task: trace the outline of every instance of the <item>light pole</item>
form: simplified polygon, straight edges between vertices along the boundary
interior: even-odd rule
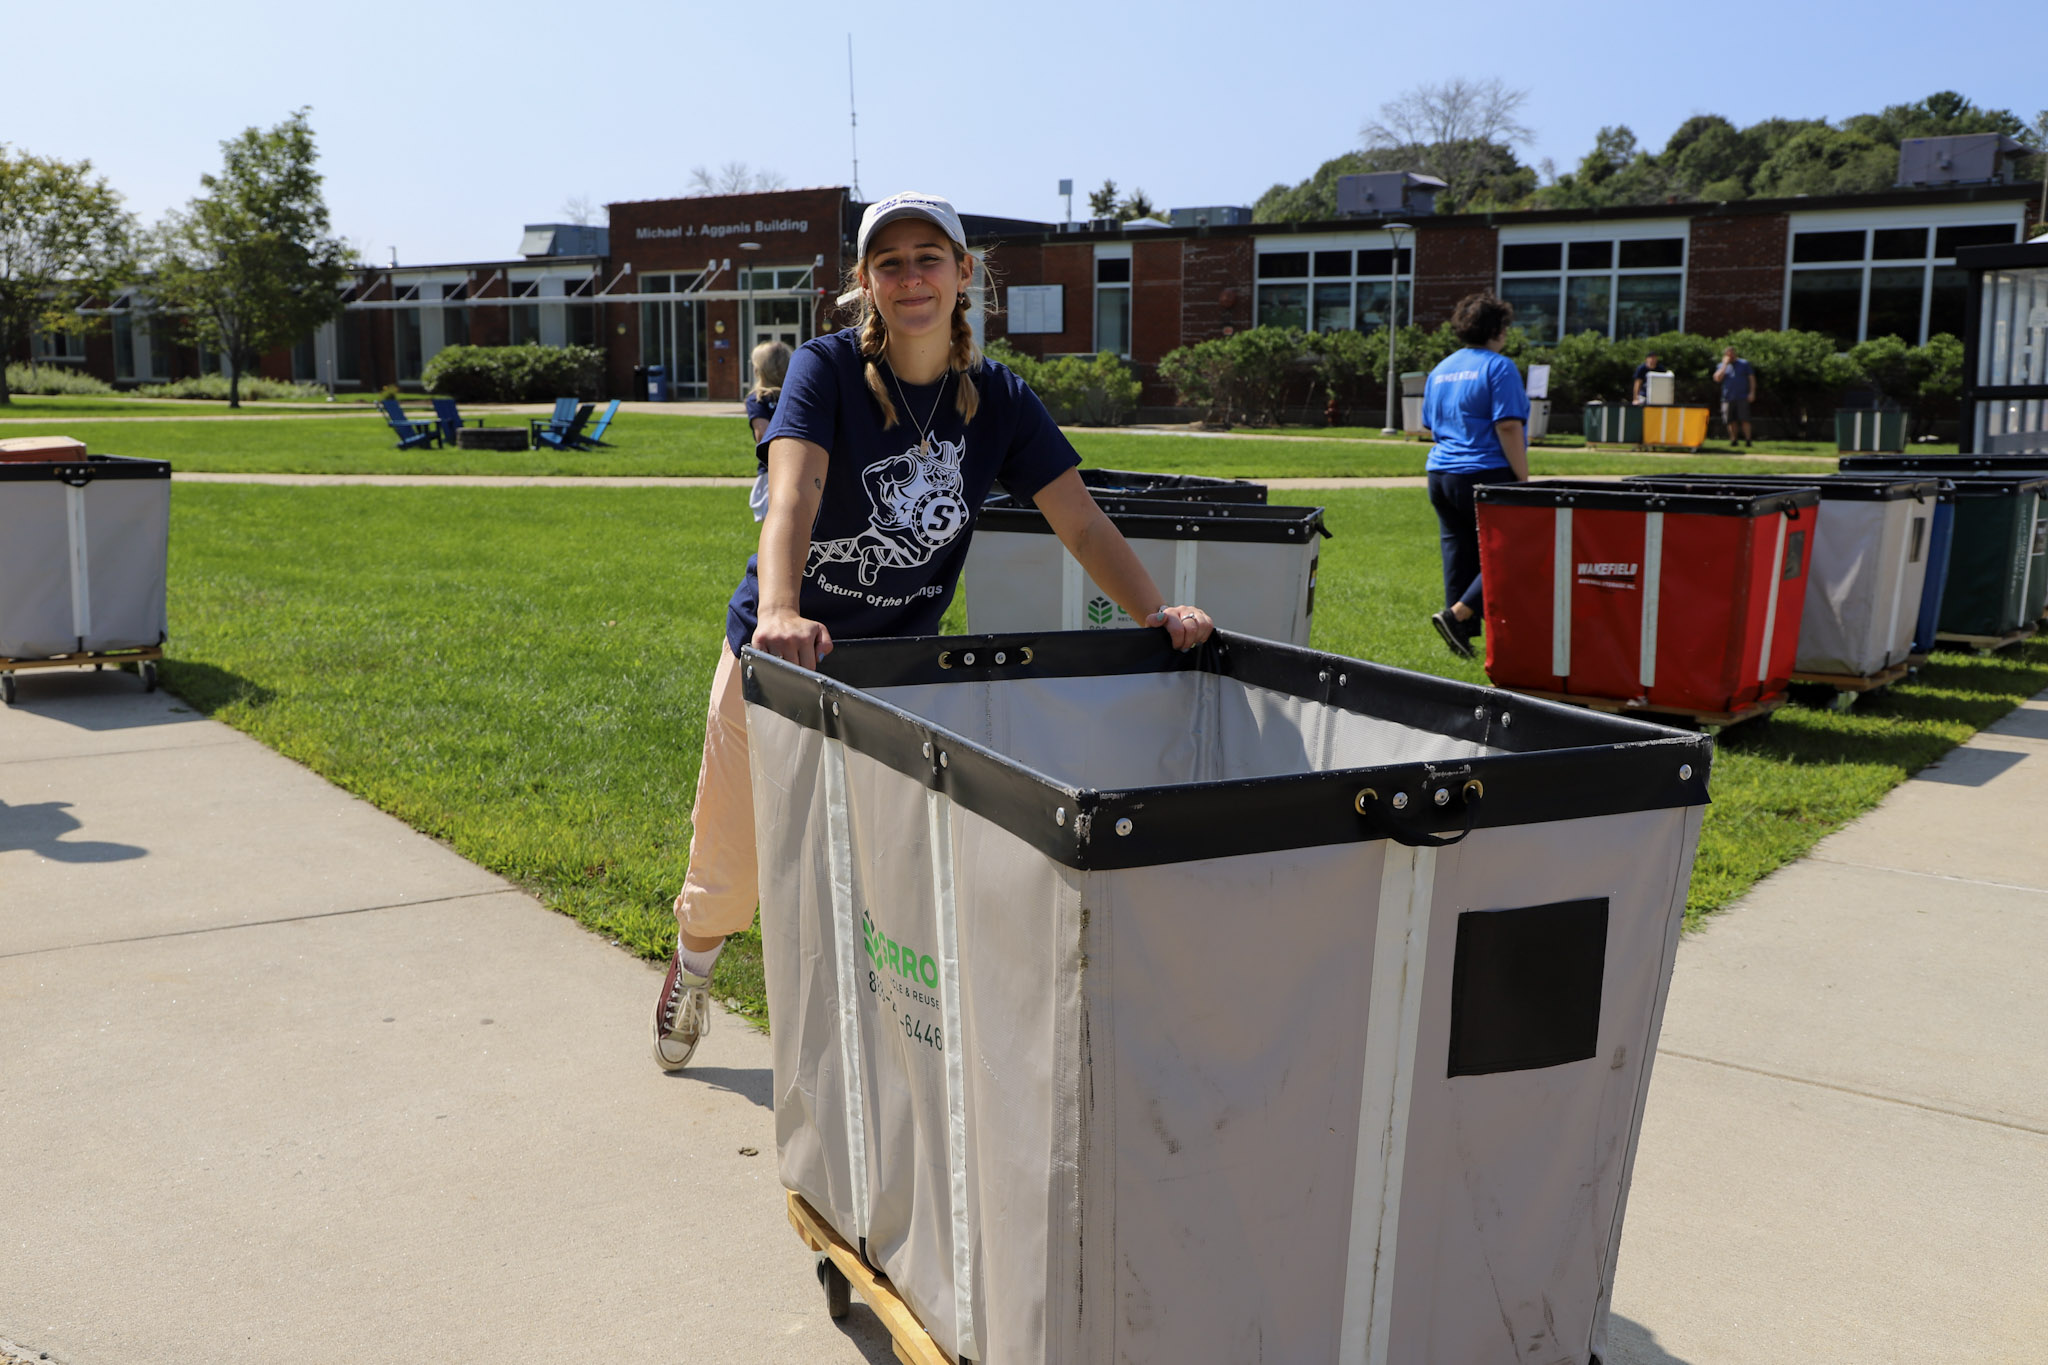
[[[750,381],[748,370],[750,363],[752,329],[754,321],[753,307],[754,271],[751,265],[753,257],[749,256],[746,271],[746,291],[745,316],[740,329],[741,374],[740,378],[743,389]],[[762,249],[759,242],[743,241],[736,245],[744,252],[755,253]]]
[[[1400,317],[1399,302],[1400,254],[1402,234],[1413,231],[1412,226],[1404,223],[1386,224],[1386,230],[1391,235],[1393,246],[1391,253],[1390,294],[1387,311],[1388,360],[1385,423],[1382,436],[1398,436],[1401,430],[1396,424],[1397,409],[1396,378],[1396,353]]]

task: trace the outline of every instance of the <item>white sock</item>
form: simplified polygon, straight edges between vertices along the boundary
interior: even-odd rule
[[[708,979],[724,946],[722,939],[714,948],[700,952],[694,952],[678,946],[679,956],[685,972],[694,977],[701,979]]]

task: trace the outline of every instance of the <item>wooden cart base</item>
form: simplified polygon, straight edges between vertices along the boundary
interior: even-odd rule
[[[82,652],[74,654],[32,658],[0,657],[0,702],[11,706],[16,700],[15,672],[40,669],[117,666],[134,665],[143,681],[145,691],[154,692],[158,679],[157,662],[164,657],[161,645],[127,650],[103,652]]]
[[[889,1280],[874,1270],[795,1192],[786,1193],[789,1222],[808,1247],[819,1255],[819,1277],[824,1287],[830,1316],[843,1318],[849,1306],[848,1291],[858,1292],[891,1334],[895,1358],[905,1365],[957,1365],[938,1347],[910,1309],[895,1292]]]
[[[2030,625],[2001,636],[1964,634],[1948,632],[1937,632],[1936,642],[1965,645],[1983,656],[2031,638],[2037,633],[2037,628]]]
[[[1704,731],[1714,731],[1769,715],[1785,703],[1786,697],[1779,695],[1732,712],[1719,712],[1668,706],[1641,704],[1634,701],[1560,693],[1528,688],[1502,688],[1518,694],[1575,705],[1611,714],[1645,717],[1665,721],[1685,721]]]
[[[1909,672],[1910,660],[1889,667],[1873,675],[1851,675],[1803,672],[1795,671],[1789,676],[1794,683],[1834,688],[1837,694],[1831,706],[1837,710],[1849,710],[1858,695],[1884,688],[1905,678]]]

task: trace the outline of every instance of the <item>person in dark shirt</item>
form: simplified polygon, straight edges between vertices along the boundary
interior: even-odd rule
[[[1651,373],[1661,372],[1660,355],[1651,351],[1633,372],[1631,394],[1631,402],[1636,405],[1646,404],[1648,400],[1648,378]]]
[[[1721,364],[1713,372],[1713,379],[1721,385],[1722,414],[1730,443],[1754,446],[1753,431],[1750,420],[1750,406],[1756,398],[1757,383],[1754,367],[1747,360],[1740,358],[1734,347],[1727,347]]]
[[[809,341],[797,350],[761,443],[768,465],[769,497],[760,542],[727,609],[726,641],[712,685],[687,876],[675,904],[680,932],[654,1016],[654,1052],[663,1071],[682,1070],[710,1024],[708,979],[725,938],[753,923],[758,889],[747,737],[736,655],[743,646],[813,669],[839,639],[935,634],[957,584],[979,507],[998,480],[1014,497],[1031,499],[1090,577],[1133,618],[1166,630],[1174,646],[1189,650],[1209,637],[1214,624],[1197,606],[1167,605],[1154,580],[1080,480],[1079,458],[1035,394],[1011,371],[979,354],[967,317],[974,262],[956,211],[936,195],[900,194],[868,206],[858,231],[855,276],[841,302],[858,308],[859,326]]]

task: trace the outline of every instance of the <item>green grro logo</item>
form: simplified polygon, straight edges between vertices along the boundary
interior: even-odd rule
[[[1114,605],[1105,596],[1095,596],[1085,605],[1087,623],[1090,628],[1098,628],[1110,626],[1115,613]]]
[[[895,942],[874,925],[870,917],[864,912],[862,928],[864,950],[877,971],[891,973],[907,981],[921,984],[930,990],[938,987],[938,971],[933,957]]]

